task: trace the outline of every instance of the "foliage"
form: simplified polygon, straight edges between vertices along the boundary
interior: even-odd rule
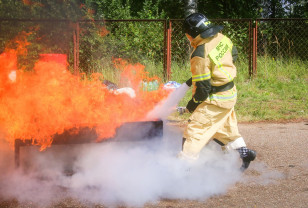
[[[307,22],[303,21],[290,21],[286,20],[282,21],[282,20],[277,21],[273,20],[274,21],[259,21],[258,26],[260,32],[258,38],[259,51],[260,55],[268,55],[275,58],[283,58],[298,57],[305,60],[307,56],[306,48],[308,47],[308,39],[304,38],[308,31]]]
[[[87,17],[88,10],[80,7],[81,3],[79,0],[74,0],[70,1],[60,0],[56,1],[52,0],[46,0],[42,1],[34,0],[1,0],[0,3],[0,28],[0,51],[4,50],[5,46],[9,41],[18,37],[23,33],[28,33],[27,40],[32,43],[26,47],[28,52],[25,57],[19,57],[19,65],[23,67],[31,69],[35,61],[39,58],[39,54],[46,53],[63,53],[68,54],[72,45],[72,30],[73,32],[72,24],[66,20],[75,21]],[[19,21],[19,19],[24,19],[24,21]],[[51,19],[58,19],[54,21]],[[57,21],[60,19],[64,21]]]
[[[58,18],[76,20],[81,18],[110,19],[148,18],[150,19],[157,18],[168,18],[172,19],[184,18],[185,1],[175,0],[69,0],[71,1],[63,0],[11,0],[0,0],[0,17],[3,18]],[[258,0],[254,1],[238,0],[232,0],[228,1],[224,0],[198,0],[198,11],[204,13],[210,18],[272,18],[289,17],[308,18],[308,2],[303,0]]]
[[[127,59],[133,62],[143,60],[163,62],[164,33],[164,22],[145,22],[131,21],[121,22],[109,20],[108,19],[128,19],[133,18],[132,14],[136,15],[140,18],[145,19],[157,19],[164,18],[164,12],[161,12],[158,8],[160,1],[145,0],[140,4],[135,1],[128,1],[114,0],[110,1],[104,0],[94,0],[90,1],[88,0],[84,2],[86,6],[94,8],[96,12],[94,16],[98,18],[102,17],[107,19],[100,25],[108,31],[108,36],[97,36],[95,29],[94,23],[87,23],[88,25],[83,28],[84,33],[81,37],[81,56],[80,60],[82,71],[94,71],[99,70],[100,66],[105,65],[103,62],[112,60],[112,58],[119,57]],[[139,11],[134,11],[135,8],[129,5],[133,5],[141,7]],[[96,58],[98,54],[102,54],[105,56],[98,59]]]
[[[55,19],[53,18],[62,19],[66,19],[75,20],[79,19],[85,15],[86,11],[80,7],[81,3],[79,0],[73,0],[69,1],[61,0],[57,1],[51,0],[46,0],[42,1],[36,0],[0,0],[0,18],[9,18],[32,19]]]
[[[308,3],[307,1],[299,0],[261,0],[263,1],[259,1],[260,13],[260,17],[265,18],[286,18],[290,17],[295,18],[293,17],[302,18],[307,18],[308,16],[307,7],[308,9]]]
[[[165,18],[165,14],[164,10],[160,10],[159,7],[161,0],[155,1],[157,2],[153,2],[153,0],[146,0],[143,2],[143,6],[142,10],[137,12],[139,18],[144,19],[160,19]]]
[[[205,0],[199,0],[198,2],[198,6],[199,12],[204,13],[210,18],[254,18],[258,16],[258,5],[259,7],[258,1],[235,0],[227,1]]]
[[[165,14],[164,9],[161,8],[163,1],[161,0],[145,0],[141,1],[133,0],[128,1],[120,0],[84,0],[85,5],[89,8],[91,8],[95,10],[94,18],[99,19],[103,18],[108,19],[129,19],[133,18],[146,19],[154,19],[165,18]]]
[[[199,12],[203,12],[211,18],[281,18],[290,17],[307,18],[308,13],[307,12],[308,2],[300,0],[258,0],[254,1],[238,0],[223,1],[209,0],[198,0],[198,6]]]
[[[109,31],[108,36],[100,36],[95,30],[94,23],[85,23],[81,25],[82,30],[84,31],[81,36],[80,45],[80,65],[83,71],[95,71],[99,70],[99,66],[103,66],[107,62],[111,62],[112,58],[118,58],[118,57],[130,60],[131,62],[135,62],[143,60],[156,61],[162,63],[163,59],[164,35],[164,26],[163,22],[128,22],[106,21],[103,26]]]
[[[132,18],[130,13],[131,7],[129,3],[129,1],[119,0],[84,0],[84,5],[85,3],[86,8],[90,8],[94,10],[94,15],[93,13],[95,19],[103,19],[101,18],[110,19],[128,19]]]

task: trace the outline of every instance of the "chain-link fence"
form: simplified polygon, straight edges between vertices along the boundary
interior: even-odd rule
[[[163,67],[164,58],[165,40],[165,20],[106,20],[104,21],[94,21],[80,22],[79,25],[80,30],[79,43],[79,65],[81,70],[87,72],[93,72],[100,71],[104,68],[109,68],[109,64],[112,63],[112,58],[121,58],[129,60],[131,62],[138,62],[145,63],[148,61],[154,62]]]
[[[248,66],[250,65],[251,55],[251,36],[250,32],[251,28],[251,20],[241,19],[222,19],[218,20],[212,20],[212,24],[220,25],[224,26],[222,33],[228,36],[236,47],[238,51],[239,55],[239,59],[243,62]],[[185,64],[189,59],[190,54],[192,51],[190,44],[182,30],[183,20],[171,20],[172,24],[172,42],[171,40],[172,48],[172,54],[171,52],[172,59],[172,63]]]
[[[172,52],[171,53],[171,58],[172,62],[175,62],[181,64],[185,64],[189,58],[190,54],[192,49],[188,40],[183,32],[183,20],[171,20],[171,48]]]
[[[217,25],[223,25],[224,27],[222,33],[230,38],[235,46],[237,47],[239,54],[239,62],[241,62],[241,66],[245,66],[250,76],[257,73],[257,66],[260,70],[264,69],[264,65],[269,61],[279,59],[283,62],[294,60],[308,61],[308,52],[307,50],[308,38],[307,34],[308,30],[308,19],[259,19],[255,20],[249,19],[215,19],[211,21]],[[171,42],[171,61],[172,65],[179,65],[187,63],[192,49],[190,46],[189,42],[183,33],[182,28],[183,20],[170,20],[172,29]]]
[[[73,35],[74,25],[68,21],[52,20],[17,20],[0,20],[0,53],[4,52],[5,48],[9,48],[22,50],[24,51],[18,51],[18,67],[28,70],[32,69],[35,62],[39,59],[42,54],[48,54],[52,53],[61,54],[66,54],[71,67],[73,66],[74,58],[73,50],[74,46]],[[19,44],[24,44],[23,47],[17,45]]]
[[[286,63],[291,60],[308,61],[308,19],[257,19],[255,23],[257,30],[256,41],[257,45],[257,57],[267,58],[258,61],[258,70],[262,70],[265,68],[266,60],[279,60]]]
[[[146,65],[150,63],[155,66],[156,70],[163,71],[168,74],[167,78],[173,78],[170,75],[172,66],[187,66],[189,62],[189,57],[192,50],[189,43],[182,30],[183,20],[110,20],[98,21],[94,20],[73,22],[62,20],[8,20],[0,19],[0,52],[3,52],[5,45],[11,44],[14,48],[14,39],[19,35],[23,33],[27,33],[27,40],[32,43],[26,46],[28,52],[26,56],[20,56],[18,63],[24,67],[29,68],[39,58],[40,54],[53,53],[67,54],[69,65],[72,70],[89,73],[94,72],[99,72],[104,69],[112,68],[112,62],[113,58],[120,58],[127,59],[132,62],[139,62]],[[261,59],[264,57],[287,60],[296,59],[307,61],[308,57],[308,38],[307,34],[308,30],[308,19],[259,19],[255,20],[247,19],[217,19],[211,21],[215,24],[224,26],[222,33],[228,36],[239,51],[239,61],[246,67],[250,74],[256,71],[256,63],[258,58],[258,70],[262,70],[264,62],[268,59]]]

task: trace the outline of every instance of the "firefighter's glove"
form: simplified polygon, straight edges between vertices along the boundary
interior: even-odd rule
[[[197,108],[200,103],[196,102],[195,103],[193,99],[191,99],[188,103],[186,107],[189,112],[192,113],[193,113],[196,108]]]
[[[187,86],[191,87],[192,85],[192,78],[188,79],[185,83],[187,84]]]

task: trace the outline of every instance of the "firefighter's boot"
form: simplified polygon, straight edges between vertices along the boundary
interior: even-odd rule
[[[237,149],[236,149],[239,153],[242,160],[242,165],[240,169],[242,170],[240,171],[245,171],[249,166],[251,161],[253,161],[256,157],[256,152],[253,150],[251,150],[246,147],[242,147]]]

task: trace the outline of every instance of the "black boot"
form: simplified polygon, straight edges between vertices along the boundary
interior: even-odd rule
[[[246,170],[249,166],[251,161],[253,161],[256,157],[256,152],[253,150],[251,150],[245,147],[242,147],[236,150],[239,152],[241,159],[242,157],[242,163],[243,161],[241,168],[240,167],[241,171],[242,171]]]
[[[183,137],[182,140],[182,149],[183,151],[183,147],[186,140],[187,139]]]

